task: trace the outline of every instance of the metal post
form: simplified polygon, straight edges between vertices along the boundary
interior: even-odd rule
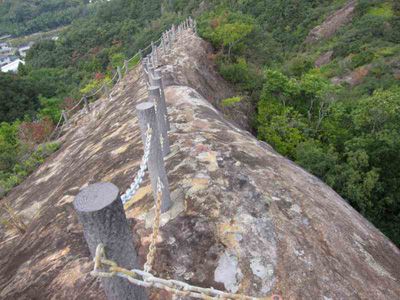
[[[171,203],[168,179],[166,174],[160,141],[160,135],[158,127],[154,104],[149,102],[144,102],[136,106],[137,116],[138,114],[139,125],[141,130],[143,143],[145,144],[146,138],[146,133],[149,125],[152,130],[150,149],[148,164],[149,173],[152,186],[154,199],[157,200],[157,187],[158,179],[160,179],[162,186],[162,198],[161,211],[166,212],[171,207]]]
[[[99,244],[103,244],[107,258],[115,262],[121,267],[129,269],[139,268],[137,261],[137,255],[133,243],[132,233],[127,221],[124,210],[123,205],[119,196],[119,190],[114,184],[102,182],[90,185],[82,190],[75,198],[73,204],[77,213],[80,222],[83,226],[84,235],[92,257],[96,257],[96,249]],[[131,283],[126,279],[114,276],[109,278],[102,278],[101,283],[109,300],[147,299],[145,289]]]
[[[128,68],[129,64],[128,60],[124,60],[124,62],[125,74],[127,74],[129,70],[129,66]]]
[[[84,108],[85,106],[86,113],[89,113],[90,111],[90,107],[89,102],[86,96],[83,96]]]
[[[169,132],[170,128],[170,123],[168,117],[168,112],[166,102],[165,94],[164,89],[164,85],[162,79],[161,72],[158,70],[154,70],[154,75],[152,79],[152,85],[159,87],[160,90],[161,106],[160,110],[163,111],[164,116],[165,114],[165,119],[166,127]]]
[[[143,59],[143,53],[142,49],[139,49],[139,58],[142,59]]]
[[[66,125],[68,125],[69,122],[67,112],[64,110],[62,110],[62,116]]]
[[[122,79],[122,75],[121,68],[120,66],[117,66],[118,80],[119,81],[123,80]]]
[[[169,154],[170,150],[168,135],[168,128],[167,124],[168,120],[166,113],[165,101],[162,101],[160,91],[160,87],[156,86],[150,86],[148,89],[150,102],[154,104],[156,115],[158,128],[162,138],[162,143],[161,141],[163,157]]]

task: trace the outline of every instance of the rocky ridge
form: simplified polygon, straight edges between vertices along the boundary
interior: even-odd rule
[[[360,299],[373,297],[379,299],[394,299],[400,297],[400,251],[379,231],[352,208],[328,186],[229,121],[214,107],[220,100],[232,95],[232,90],[215,71],[207,53],[211,52],[210,45],[186,31],[179,44],[160,61],[171,124],[170,141],[172,150],[165,160],[174,205],[162,218],[161,234],[158,242],[154,272],[159,276],[187,281],[197,285],[257,296],[280,294],[285,299]],[[93,266],[71,203],[80,189],[94,182],[111,181],[123,191],[128,187],[138,169],[143,149],[134,108],[136,104],[146,100],[147,95],[144,74],[140,67],[130,72],[115,88],[112,102],[104,98],[97,101],[89,114],[77,113],[62,138],[62,147],[23,183],[12,191],[5,199],[29,226],[25,234],[18,237],[12,229],[2,228],[0,234],[3,240],[0,250],[0,299],[105,299],[98,281],[88,274]],[[126,204],[126,213],[130,219],[141,263],[144,263],[150,240],[152,218],[154,214],[150,181],[146,179],[136,195]],[[151,299],[170,299],[170,295],[152,290]]]

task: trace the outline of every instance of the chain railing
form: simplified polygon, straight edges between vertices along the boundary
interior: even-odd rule
[[[140,166],[140,168],[133,182],[123,195],[121,195],[121,200],[123,204],[124,204],[135,195],[141,184],[146,170],[150,152],[150,144],[152,136],[152,130],[150,126],[148,126],[148,129],[146,133],[146,144],[145,142],[144,152]]]
[[[115,72],[114,76],[110,79],[102,84],[98,89],[91,93],[85,94],[81,97],[79,101],[71,109],[63,110],[59,121],[46,141],[49,142],[55,135],[57,140],[61,135],[60,131],[56,136],[57,131],[62,129],[62,128],[68,121],[68,119],[62,115],[69,116],[71,112],[72,112],[81,105],[85,98],[87,99],[91,98],[95,96],[105,89],[108,85],[115,85],[119,82],[121,78],[119,77],[117,72]],[[162,35],[159,39],[140,50],[130,58],[126,60],[127,64],[125,64],[121,67],[121,71],[127,68],[126,72],[129,71],[128,64],[133,60],[138,57],[139,57],[138,63],[140,63],[142,59],[143,54],[150,48],[151,48],[153,44],[161,43],[163,37]],[[114,80],[118,77],[117,81],[114,84]]]
[[[278,295],[258,298],[242,294],[229,293],[212,288],[205,288],[189,284],[180,280],[166,279],[155,276],[151,273],[156,256],[156,245],[159,237],[161,214],[169,209],[171,205],[169,187],[164,164],[164,158],[169,152],[169,147],[164,147],[164,139],[168,139],[167,132],[169,128],[168,113],[159,108],[165,105],[163,85],[159,73],[153,70],[157,67],[159,48],[166,54],[165,47],[171,47],[171,41],[188,29],[192,30],[196,34],[196,23],[193,19],[189,18],[175,28],[175,26],[160,38],[156,43],[160,42],[159,47],[153,43],[136,54],[128,62],[140,53],[140,60],[143,64],[143,73],[147,80],[150,98],[154,102],[144,102],[136,106],[144,147],[144,151],[139,169],[133,181],[124,193],[120,196],[115,197],[115,190],[119,189],[111,184],[102,192],[97,191],[104,188],[101,183],[89,186],[80,192],[73,201],[80,220],[83,224],[85,235],[91,238],[86,240],[94,258],[94,268],[91,274],[102,279],[107,296],[114,299],[128,299],[142,293],[141,299],[147,299],[145,292],[142,288],[155,288],[167,291],[177,296],[188,297],[199,299],[235,299],[252,300],[269,299],[276,300],[283,299]],[[144,179],[146,168],[148,169],[155,199],[153,224],[150,244],[143,270],[135,268],[131,269],[121,266],[126,263],[126,255],[132,254],[130,265],[136,265],[135,260],[136,255],[132,239],[131,232],[128,228],[123,206],[117,203],[125,204],[135,195]],[[152,46],[150,54],[144,59],[142,53],[146,52]],[[118,248],[120,243],[125,243],[126,248],[122,249]],[[106,258],[106,250],[109,254],[114,260]],[[133,286],[124,284],[127,279]],[[121,74],[122,67],[117,73]],[[111,221],[113,229],[109,227]],[[124,67],[129,65],[125,62]],[[109,204],[104,206],[104,202]],[[117,82],[121,79],[120,75]],[[125,254],[121,253],[128,250]]]

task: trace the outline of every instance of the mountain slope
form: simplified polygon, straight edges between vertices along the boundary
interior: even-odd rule
[[[85,15],[88,13],[87,5],[89,1],[85,0],[54,0],[34,1],[30,0],[26,1],[16,0],[5,0],[0,2],[0,36],[5,34],[20,35],[32,34],[41,31],[45,31],[69,24],[75,19]]]
[[[211,104],[230,96],[231,89],[214,70],[212,62],[207,58],[211,51],[209,45],[197,37],[187,33],[165,60],[161,60],[161,70],[167,86],[166,93],[172,129],[170,134],[171,154],[165,159],[174,206],[165,216],[157,249],[154,271],[157,275],[185,280],[198,285],[237,291],[256,296],[278,293],[285,299],[311,298],[354,299],[373,297],[380,299],[394,299],[400,297],[400,251],[381,233],[322,182],[276,152],[268,145],[227,121]],[[1,247],[0,293],[1,299],[32,298],[104,299],[97,281],[88,274],[92,266],[71,202],[80,189],[90,183],[101,181],[112,181],[123,191],[130,183],[138,169],[142,153],[142,145],[134,107],[146,98],[146,87],[141,68],[130,72],[126,78],[115,87],[113,102],[103,98],[96,102],[90,114],[76,114],[63,138],[63,146],[26,181],[10,193],[6,200],[30,224],[26,234],[3,243]],[[137,235],[136,244],[141,262],[145,259],[150,235],[153,203],[150,183],[146,180],[136,196],[126,206],[127,217],[132,218],[132,230]],[[13,237],[13,231],[2,231],[2,239]],[[223,276],[223,269],[228,269],[231,276]],[[169,299],[167,294],[158,294],[158,298]]]

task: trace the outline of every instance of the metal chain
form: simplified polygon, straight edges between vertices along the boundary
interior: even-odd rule
[[[150,126],[148,126],[146,133],[146,139],[145,143],[144,152],[140,166],[140,168],[133,182],[123,195],[121,197],[122,203],[124,204],[135,195],[141,184],[146,170],[150,152],[150,147],[152,135],[152,130]]]

